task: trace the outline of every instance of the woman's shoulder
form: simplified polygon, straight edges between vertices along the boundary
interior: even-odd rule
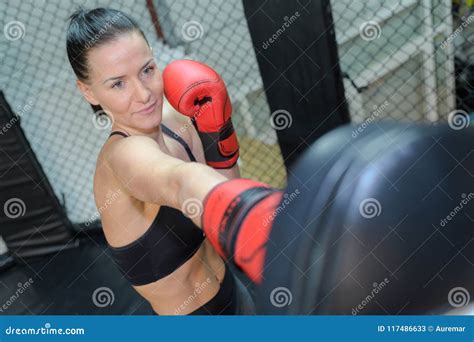
[[[145,164],[153,156],[153,160],[160,159],[164,159],[169,156],[162,151],[158,143],[153,139],[147,136],[141,135],[132,135],[126,138],[119,138],[108,143],[107,147],[104,146],[97,161],[103,163],[113,170],[120,170],[125,167],[133,165],[138,165]]]
[[[161,157],[163,158],[167,155],[161,152],[159,145],[151,138],[144,136],[136,135],[124,138],[113,136],[104,143],[97,157],[94,176],[94,190],[100,191],[104,184],[108,185],[120,186],[120,182],[117,175],[120,174],[132,165],[142,164],[146,163],[148,157],[152,155],[154,159]]]

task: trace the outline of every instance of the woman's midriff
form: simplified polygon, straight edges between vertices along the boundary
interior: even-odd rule
[[[216,295],[220,288],[220,283],[224,277],[225,271],[225,265],[223,261],[212,247],[207,239],[204,241],[198,251],[184,264],[168,276],[150,284],[139,286],[134,286],[135,290],[149,302],[156,313],[160,315],[185,315],[194,311],[209,301]]]

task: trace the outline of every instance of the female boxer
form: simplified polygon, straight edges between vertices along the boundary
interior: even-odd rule
[[[134,21],[122,12],[111,9],[97,8],[92,10],[79,10],[71,15],[67,33],[67,55],[77,79],[78,87],[85,99],[96,108],[101,108],[112,120],[112,132],[99,153],[94,179],[95,204],[100,208],[113,197],[112,204],[100,213],[103,229],[115,263],[137,292],[150,303],[155,313],[162,315],[185,314],[236,314],[236,297],[242,294],[241,284],[235,279],[203,233],[191,220],[195,209],[192,197],[187,203],[178,203],[179,185],[173,176],[180,173],[180,165],[192,162],[213,166],[216,170],[203,166],[212,176],[208,178],[193,177],[194,187],[209,186],[223,180],[239,177],[237,141],[230,120],[231,107],[222,80],[218,81],[223,101],[222,118],[216,121],[212,114],[206,114],[218,101],[206,104],[210,97],[199,98],[204,109],[192,124],[188,118],[177,113],[166,103],[163,94],[163,78],[155,63],[151,49],[143,33]],[[207,77],[206,72],[212,74],[212,69],[199,69],[200,63],[189,65],[186,75],[193,74],[193,68],[198,67],[196,77]],[[169,96],[175,98],[183,85],[175,84]]]

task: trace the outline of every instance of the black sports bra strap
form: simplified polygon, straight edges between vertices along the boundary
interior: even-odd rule
[[[193,154],[187,143],[180,136],[175,133],[170,129],[163,124],[161,124],[162,130],[163,128],[163,133],[164,133],[177,141],[183,146],[187,153],[191,161],[196,162],[196,159]],[[121,131],[114,131],[109,134],[109,138],[110,137],[114,135],[120,135],[124,137],[128,137],[129,135]]]
[[[113,135],[120,135],[126,137],[130,136],[128,135],[123,132],[119,131],[114,131],[110,133],[109,136],[110,138]]]
[[[180,136],[175,133],[170,129],[163,124],[161,124],[162,130],[163,128],[163,133],[167,134],[169,136],[179,142],[185,149],[191,161],[195,162],[196,160],[191,150],[186,142]]]

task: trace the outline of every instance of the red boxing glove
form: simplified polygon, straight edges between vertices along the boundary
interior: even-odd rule
[[[204,200],[203,206],[202,227],[208,239],[219,254],[226,259],[233,261],[251,280],[257,283],[261,283],[266,253],[266,246],[269,237],[276,208],[281,201],[282,191],[271,188],[266,184],[247,179],[233,179],[219,184],[210,191]]]
[[[163,72],[164,93],[170,104],[179,112],[191,118],[201,139],[207,164],[213,168],[222,169],[227,169],[234,166],[239,156],[239,147],[236,134],[231,121],[232,106],[224,83],[220,75],[207,65],[191,60],[177,60],[167,65]]]

